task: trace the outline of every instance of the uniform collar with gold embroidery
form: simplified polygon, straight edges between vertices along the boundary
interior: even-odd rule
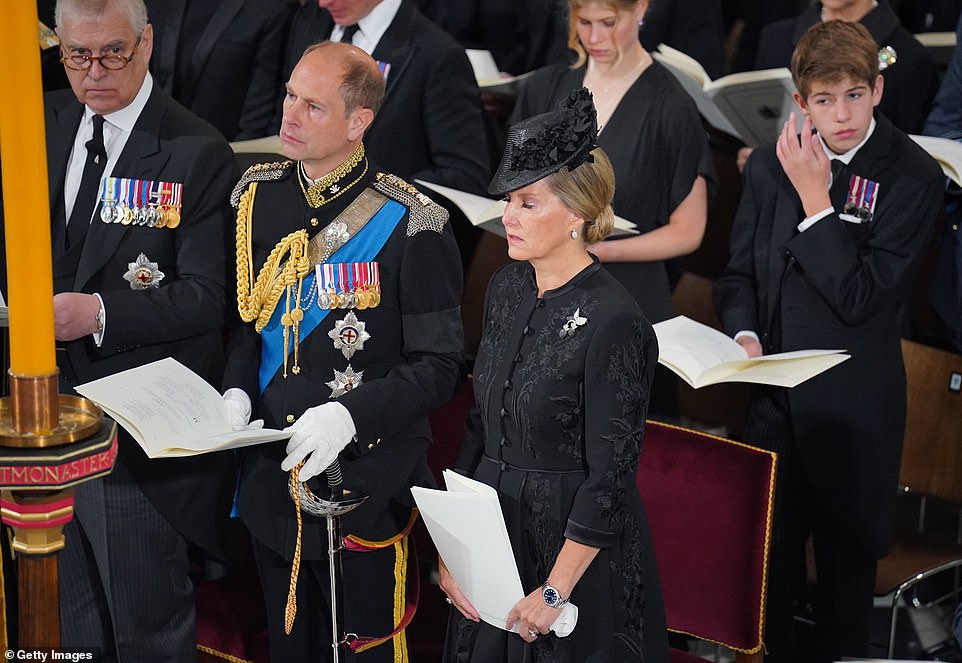
[[[316,209],[335,199],[350,189],[362,179],[368,170],[368,165],[363,144],[359,142],[357,147],[351,156],[339,166],[326,175],[312,182],[305,173],[303,163],[298,163],[297,174],[298,181],[308,203],[311,207]]]

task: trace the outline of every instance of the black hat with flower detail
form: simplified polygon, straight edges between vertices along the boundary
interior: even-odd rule
[[[594,161],[591,152],[597,145],[597,117],[590,92],[584,87],[572,92],[552,111],[534,116],[511,126],[508,131],[505,149],[497,171],[488,187],[488,192],[493,195],[502,195],[533,183],[565,167],[572,170],[587,161]]]

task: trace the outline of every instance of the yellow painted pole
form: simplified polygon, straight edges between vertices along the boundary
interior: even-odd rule
[[[50,221],[41,75],[38,39],[38,17],[35,0],[3,0],[0,15],[4,26],[6,62],[0,69],[0,156],[3,166],[3,190],[8,277],[8,300],[10,321],[10,371],[13,376],[42,377],[57,374],[55,359]]]

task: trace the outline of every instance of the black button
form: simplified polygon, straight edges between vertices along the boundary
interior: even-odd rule
[[[502,461],[500,464],[500,468],[502,472],[506,472],[510,469],[506,462]]]
[[[507,413],[506,409],[502,407],[500,410],[500,415],[502,418],[506,417]]]
[[[512,388],[512,383],[510,379],[506,379],[504,382],[504,389],[509,390]]]
[[[542,308],[545,306],[545,302],[543,299],[539,299],[537,303],[537,308]]]
[[[526,335],[531,335],[532,331],[529,325],[526,325],[523,330],[523,334]]]
[[[522,360],[522,356],[520,353],[516,354],[516,355],[514,359],[514,363],[520,363]]]
[[[503,447],[510,446],[507,439],[506,438],[502,438],[500,441],[500,446]]]

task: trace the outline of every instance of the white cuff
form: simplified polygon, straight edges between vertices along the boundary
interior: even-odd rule
[[[748,337],[752,339],[756,342],[760,343],[760,339],[756,332],[749,330],[740,330],[735,334],[733,338],[737,342],[739,338]]]
[[[97,319],[102,320],[103,323],[99,330],[92,332],[92,337],[97,348],[101,347],[106,327],[106,313],[102,298],[99,293],[94,293],[99,302],[100,308],[100,312]]]
[[[829,207],[813,215],[806,218],[796,226],[799,232],[803,232],[820,220],[834,213],[834,207]]]

